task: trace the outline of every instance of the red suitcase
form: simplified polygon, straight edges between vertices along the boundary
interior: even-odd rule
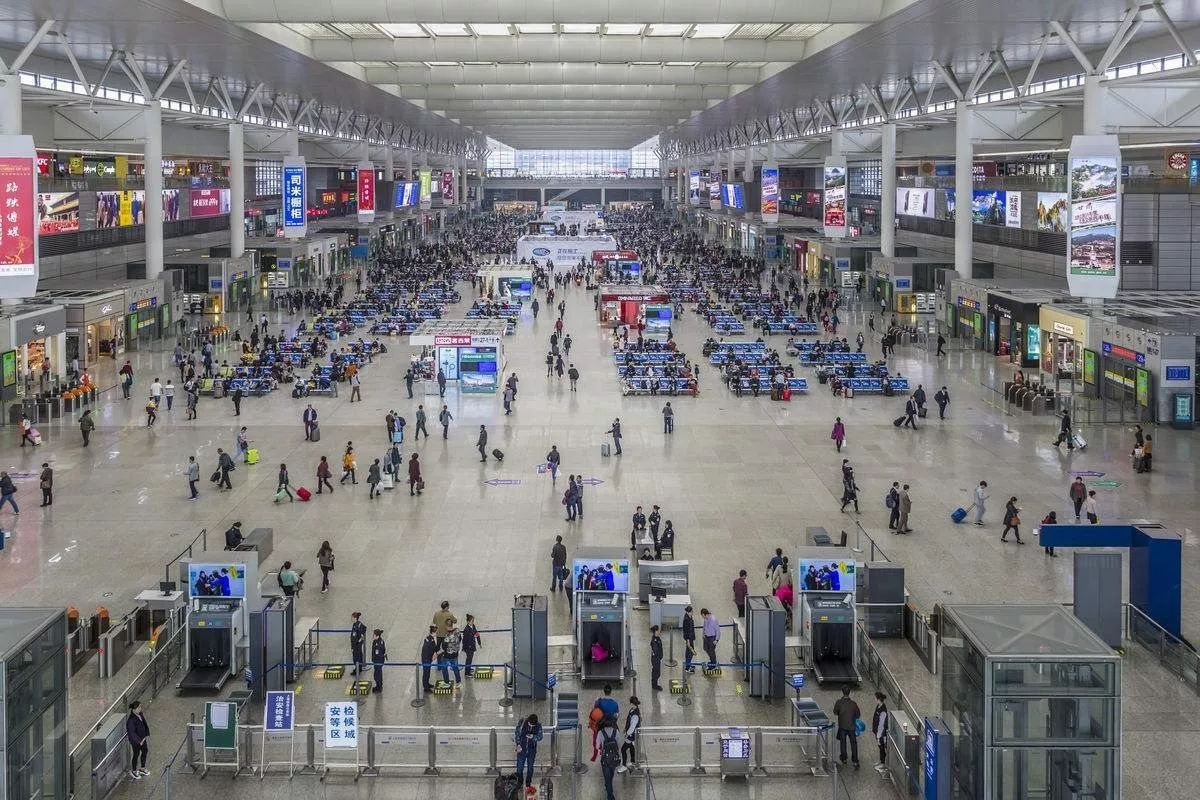
[[[311,491],[304,487],[298,487],[296,491],[297,496],[301,501],[306,502],[310,500],[312,496]]]

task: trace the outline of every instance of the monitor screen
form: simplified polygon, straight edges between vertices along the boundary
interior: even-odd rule
[[[217,564],[190,563],[188,577],[189,593],[192,597],[205,596],[236,597],[244,598],[246,594],[246,569],[243,563]]]
[[[573,566],[572,576],[574,589],[584,591],[606,591],[629,592],[629,559],[575,559]]]
[[[810,591],[831,591],[854,592],[856,584],[856,565],[854,561],[841,561],[821,559],[802,559],[799,563],[799,571],[800,589]]]

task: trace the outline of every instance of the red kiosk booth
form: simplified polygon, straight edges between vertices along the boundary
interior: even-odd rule
[[[647,306],[670,306],[670,299],[667,293],[662,287],[656,286],[603,284],[600,288],[599,321],[603,327],[615,327],[621,324],[627,324],[634,330],[645,324]]]

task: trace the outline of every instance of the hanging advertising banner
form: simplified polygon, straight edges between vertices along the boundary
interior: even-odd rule
[[[708,202],[710,210],[719,210],[721,207],[721,185],[719,181],[708,181]]]
[[[1021,202],[1022,198],[1020,192],[1007,191],[1006,194],[1007,201],[1005,223],[1006,227],[1015,228],[1021,228]]]
[[[303,238],[307,233],[306,174],[306,163],[303,157],[288,156],[284,158],[282,166],[283,226],[285,238],[292,239]]]
[[[32,297],[36,293],[38,278],[38,245],[37,238],[38,212],[36,192],[37,188],[37,156],[32,136],[24,135],[0,136],[0,252],[0,299]]]
[[[80,230],[79,205],[79,192],[69,193],[42,193],[37,195],[38,235],[43,236],[76,231]]]
[[[699,205],[700,199],[700,171],[693,170],[689,172],[689,193],[688,200],[691,205]]]
[[[1114,298],[1119,286],[1120,194],[1121,158],[1117,136],[1073,136],[1068,156],[1069,215],[1067,267],[1069,289],[1074,296],[1093,298]]]
[[[845,238],[847,234],[847,201],[848,197],[847,164],[845,158],[826,157],[824,164],[823,177],[824,198],[823,203],[823,224],[825,236],[833,238]]]
[[[368,223],[374,221],[376,208],[375,185],[375,175],[373,163],[364,161],[357,164],[357,215],[359,223]]]
[[[780,190],[779,185],[779,164],[765,164],[761,167],[760,176],[761,193],[760,212],[762,221],[769,224],[777,223],[779,219]]]
[[[444,204],[448,205],[456,203],[456,188],[455,173],[451,170],[442,170],[440,178],[440,186]]]
[[[1048,192],[1038,192],[1037,197],[1037,229],[1041,231],[1061,233],[1065,232],[1067,227],[1067,197],[1066,193]]]
[[[425,209],[430,208],[432,199],[432,172],[427,169],[421,169],[418,176],[419,192],[418,198],[420,208]]]

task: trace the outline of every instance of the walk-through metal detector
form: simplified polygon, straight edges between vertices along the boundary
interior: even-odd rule
[[[785,659],[786,611],[782,603],[774,596],[751,596],[746,599],[746,634],[745,677],[749,683],[751,696],[766,698],[783,698],[786,690]]]
[[[512,612],[512,634],[513,698],[546,699],[548,673],[548,642],[547,597],[543,595],[519,595],[514,597]]]

